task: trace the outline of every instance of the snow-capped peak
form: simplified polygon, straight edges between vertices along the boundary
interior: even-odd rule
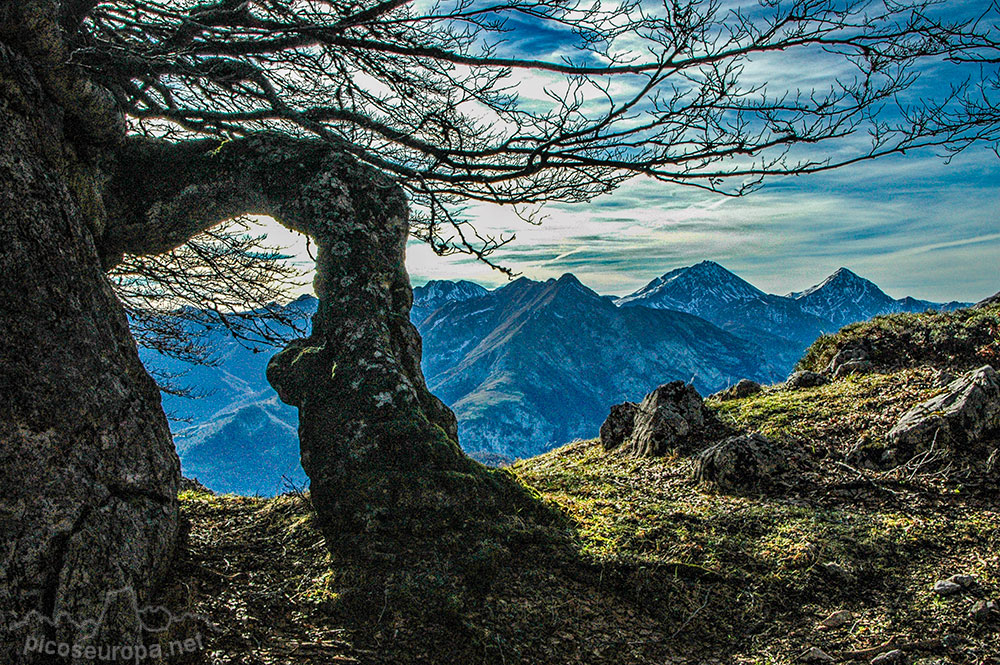
[[[842,267],[819,284],[803,291],[791,295],[805,311],[826,318],[839,325],[866,319],[875,315],[898,311],[900,307],[896,300],[887,295],[874,283]]]
[[[731,302],[764,299],[766,294],[714,261],[706,260],[692,266],[675,269],[655,279],[640,290],[616,300],[618,305],[640,304],[644,306],[660,309],[673,309],[696,314]]]
[[[846,267],[840,267],[822,282],[803,291],[790,293],[789,297],[797,300],[808,297],[817,292],[825,290],[843,290],[848,289],[856,291],[865,290],[873,290],[882,293],[880,289],[871,281],[861,277]]]
[[[425,307],[431,306],[438,307],[448,302],[462,301],[483,296],[489,291],[478,284],[464,280],[453,281],[449,280],[431,280],[424,285],[413,288],[414,306]]]

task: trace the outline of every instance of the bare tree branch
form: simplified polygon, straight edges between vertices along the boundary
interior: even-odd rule
[[[301,285],[302,272],[290,264],[280,248],[265,245],[265,235],[251,233],[254,223],[245,217],[222,224],[200,234],[170,252],[153,255],[126,254],[108,275],[127,312],[133,333],[139,345],[184,362],[206,365],[214,365],[213,351],[204,340],[204,332],[221,327],[246,348],[256,351],[286,344],[291,338],[305,334],[308,321],[305,314],[279,305],[290,291]],[[174,377],[156,377],[162,389],[173,394],[187,393]]]

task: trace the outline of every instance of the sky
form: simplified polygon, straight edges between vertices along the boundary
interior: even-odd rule
[[[671,269],[713,259],[765,291],[783,294],[817,284],[842,265],[875,282],[891,296],[943,301],[956,300],[974,302],[1000,291],[1000,158],[986,146],[976,146],[947,162],[933,151],[918,151],[815,175],[768,180],[762,189],[739,199],[635,177],[611,193],[583,204],[550,204],[542,210],[543,224],[534,227],[518,219],[508,208],[477,203],[465,213],[482,233],[516,233],[516,239],[490,258],[522,275],[538,281],[571,272],[599,293],[625,295]],[[508,277],[466,256],[438,257],[426,246],[414,241],[408,246],[407,265],[414,286],[432,279],[470,279],[491,288],[502,285]],[[798,53],[752,62],[745,73],[749,80],[782,80],[781,86],[822,87],[842,72],[828,59]],[[558,37],[519,27],[508,48],[531,51],[544,42],[556,53],[561,48]],[[933,97],[946,89],[955,73],[942,67],[925,70],[916,89]],[[521,75],[517,88],[524,104],[544,103],[547,78]],[[304,267],[310,263],[300,242],[272,223],[268,227],[269,238],[290,248]],[[989,4],[951,0],[948,9]]]

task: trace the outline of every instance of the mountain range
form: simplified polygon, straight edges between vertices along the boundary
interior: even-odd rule
[[[612,404],[638,400],[656,386],[676,378],[690,382],[705,395],[747,378],[763,382],[782,381],[815,338],[853,322],[892,312],[959,308],[966,303],[934,303],[911,298],[893,299],[871,282],[843,267],[817,286],[783,296],[765,293],[715,262],[708,261],[671,271],[621,299],[597,294],[570,274],[543,282],[520,278],[492,291],[469,281],[436,280],[415,288],[411,318],[423,337],[423,369],[430,389],[452,407],[459,420],[459,442],[471,455],[489,463],[538,454],[573,439],[594,436]],[[202,341],[215,351],[216,366],[190,368],[182,381],[205,395],[197,400],[164,395],[165,410],[183,419],[173,424],[184,473],[219,491],[272,494],[306,481],[298,462],[296,410],[279,402],[263,376],[270,353],[255,353],[236,342],[223,330],[210,330]],[[144,350],[141,355],[149,368],[177,374],[186,368],[154,351]],[[315,310],[316,298],[304,296],[286,306],[305,318]]]
[[[424,341],[423,367],[430,389],[453,408],[459,421],[459,438],[468,450],[484,450],[511,457],[531,456],[576,438],[593,436],[613,403],[640,399],[665,377],[689,380],[701,391],[710,392],[747,377],[767,382],[783,376],[779,368],[769,364],[763,349],[751,341],[744,340],[699,317],[679,311],[638,307],[623,308],[583,285],[575,276],[569,274],[542,282],[522,278],[479,297],[446,303],[418,324]]]

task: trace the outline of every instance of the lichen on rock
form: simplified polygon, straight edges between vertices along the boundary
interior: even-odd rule
[[[625,453],[640,456],[660,456],[693,443],[703,435],[715,428],[718,424],[712,412],[705,406],[702,398],[694,387],[681,381],[675,381],[660,386],[645,397],[641,404],[627,403],[613,406],[608,418],[601,428],[601,440],[606,450],[619,449]]]
[[[631,401],[611,406],[609,415],[600,428],[599,438],[605,450],[612,450],[619,447],[631,437],[634,430],[636,416],[638,412],[639,406]]]
[[[760,393],[763,389],[762,385],[755,381],[748,379],[741,379],[738,383],[711,395],[710,398],[722,401],[741,399]]]
[[[694,477],[699,482],[710,482],[725,491],[748,491],[764,485],[782,469],[782,457],[771,442],[759,433],[731,437],[709,447],[697,455]]]
[[[889,441],[896,451],[896,458],[902,461],[934,447],[964,453],[974,453],[986,459],[990,451],[980,449],[985,437],[1000,430],[1000,376],[992,366],[987,365],[962,376],[948,384],[942,393],[913,407],[904,414],[888,434]]]

